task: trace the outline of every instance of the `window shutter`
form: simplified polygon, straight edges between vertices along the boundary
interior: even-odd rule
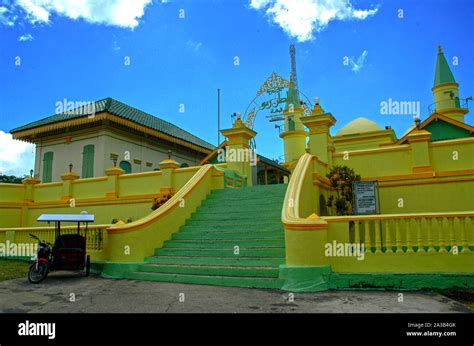
[[[85,145],[83,149],[83,153],[82,172],[82,178],[89,178],[94,176],[94,145]]]
[[[48,183],[52,181],[52,172],[53,156],[54,156],[53,152],[47,152],[44,154],[43,163],[43,177],[42,182],[44,183]]]

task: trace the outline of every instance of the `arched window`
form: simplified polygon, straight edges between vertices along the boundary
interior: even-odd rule
[[[43,161],[43,177],[42,182],[44,183],[48,183],[52,181],[52,171],[53,159],[54,155],[53,152],[47,152],[44,154]]]
[[[121,161],[119,165],[120,168],[124,170],[126,174],[128,174],[132,172],[132,168],[131,164],[127,161]]]
[[[94,176],[94,145],[87,145],[83,147],[82,173],[82,178],[89,178]]]

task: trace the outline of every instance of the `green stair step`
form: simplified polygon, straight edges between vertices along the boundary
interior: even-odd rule
[[[145,257],[145,264],[139,266],[137,271],[128,273],[128,278],[134,279],[184,283],[242,287],[281,288],[283,282],[278,278],[279,266],[285,263],[285,249],[284,230],[281,220],[281,210],[287,185],[274,185],[272,186],[259,186],[250,188],[213,190],[177,233],[173,234],[172,239],[165,242],[163,247],[155,250],[155,256]],[[234,254],[234,246],[239,246],[239,255]]]
[[[284,258],[258,258],[240,257],[236,258],[232,257],[202,257],[194,256],[196,257],[180,256],[167,256],[162,255],[158,256],[146,257],[144,262],[152,264],[178,264],[201,265],[226,266],[255,266],[259,267],[266,266],[277,266],[284,263]]]
[[[197,221],[231,221],[235,224],[235,220],[243,221],[243,220],[255,222],[256,218],[261,222],[269,222],[274,221],[279,222],[281,219],[281,210],[265,211],[257,211],[253,211],[243,212],[235,212],[209,213],[199,211],[191,215],[192,220]]]
[[[241,188],[229,189],[218,189],[212,190],[211,194],[220,195],[233,195],[237,193],[246,194],[279,193],[277,192],[281,193],[286,191],[288,185],[283,184],[275,185],[256,185],[252,187]]]
[[[261,212],[271,212],[277,210],[281,212],[282,203],[253,204],[237,205],[224,205],[215,203],[217,204],[212,206],[202,204],[196,211],[196,213],[211,213],[216,214],[232,212],[237,212],[237,211],[241,213],[254,212],[257,210]]]
[[[206,200],[206,202],[211,204],[216,201],[220,202],[221,205],[231,203],[235,205],[241,205],[247,202],[254,204],[261,204],[272,203],[283,202],[284,196],[277,195],[271,194],[266,195],[253,195],[249,196],[241,195],[234,195],[226,197],[209,195],[209,196]]]
[[[213,239],[218,240],[243,239],[284,239],[284,233],[281,231],[262,231],[258,232],[250,231],[220,232],[216,231],[204,232],[193,232],[189,231],[187,232],[181,232],[173,234],[172,239],[175,240],[190,240],[192,239],[209,240]]]
[[[224,208],[225,209],[230,207],[236,209],[242,207],[253,206],[264,207],[264,208],[268,207],[272,207],[281,208],[283,201],[283,197],[279,198],[267,199],[269,198],[261,199],[243,199],[229,200],[225,200],[218,198],[213,199],[209,197],[203,201],[200,207]]]
[[[234,226],[238,225],[240,227],[254,226],[254,227],[258,226],[262,227],[269,226],[277,224],[283,227],[279,219],[273,220],[274,221],[268,220],[260,221],[256,219],[232,220],[224,220],[220,221],[216,220],[196,220],[193,218],[186,220],[186,226],[200,225],[204,225],[214,227],[224,228],[230,226]]]
[[[138,271],[143,272],[169,273],[178,274],[208,275],[209,276],[225,276],[262,277],[277,278],[279,274],[279,267],[245,267],[223,266],[209,266],[175,265],[147,264],[139,266]]]
[[[155,249],[155,255],[181,256],[218,257],[229,257],[238,258],[247,257],[280,258],[285,256],[285,248],[257,248],[259,249],[251,248],[252,249],[244,248],[239,248],[239,254],[234,254],[234,249],[200,249],[178,248],[171,248],[165,247],[163,248]]]
[[[284,239],[276,239],[278,240],[270,239],[246,240],[240,240],[229,240],[191,240],[193,241],[185,240],[170,240],[166,241],[164,247],[167,248],[216,248],[233,249],[236,245],[240,247],[250,248],[273,247],[284,247],[285,243]]]
[[[229,232],[229,231],[242,232],[254,232],[256,233],[268,231],[284,231],[283,225],[279,222],[268,222],[264,224],[260,224],[244,225],[237,224],[224,226],[217,223],[210,224],[208,223],[201,222],[195,224],[189,225],[185,225],[180,228],[180,232],[214,232],[224,231]]]
[[[200,275],[189,275],[175,274],[159,273],[137,272],[131,272],[127,274],[127,278],[132,279],[167,282],[184,283],[210,285],[227,286],[256,288],[272,288],[279,289],[282,285],[282,280],[271,278],[245,277],[210,276]]]
[[[268,191],[261,193],[244,191],[240,190],[232,190],[231,192],[220,190],[214,190],[208,197],[209,200],[218,199],[225,201],[229,200],[244,199],[254,199],[263,200],[269,197],[271,198],[283,200],[284,196],[286,191]]]

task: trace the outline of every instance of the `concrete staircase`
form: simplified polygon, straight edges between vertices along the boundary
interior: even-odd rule
[[[127,276],[132,279],[214,285],[265,288],[281,288],[282,282],[278,279],[279,265],[285,263],[285,248],[283,227],[281,223],[281,210],[287,185],[267,185],[248,188],[214,190],[180,230],[170,240],[165,242],[164,247],[155,250],[155,256],[146,258],[145,263],[136,270]]]

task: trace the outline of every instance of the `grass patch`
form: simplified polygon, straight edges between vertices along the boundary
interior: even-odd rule
[[[0,259],[0,281],[10,280],[22,277],[26,279],[27,275],[30,263],[29,262],[3,259]]]

